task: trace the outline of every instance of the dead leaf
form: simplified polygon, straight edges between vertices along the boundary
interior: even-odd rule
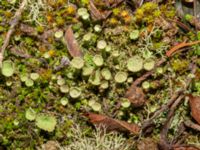
[[[94,0],[90,0],[89,8],[91,15],[94,20],[99,20],[104,19],[104,17],[102,13],[97,9],[93,1]]]
[[[69,52],[72,57],[82,57],[82,53],[78,44],[74,36],[73,30],[72,30],[71,26],[69,26],[65,33],[65,41]]]
[[[133,84],[132,84],[130,88],[128,90],[125,95],[125,98],[128,98],[131,103],[136,107],[138,107],[142,106],[145,102],[145,96],[142,89],[138,87]]]
[[[145,138],[147,139],[144,139],[138,142],[137,147],[138,150],[158,150],[158,147],[156,142],[154,142],[156,141],[150,138]]]
[[[198,96],[189,95],[189,102],[191,109],[191,113],[192,117],[196,120],[199,125],[200,123],[200,97]]]
[[[91,15],[94,21],[95,20],[100,20],[105,19],[113,12],[111,11],[106,11],[106,10],[102,12],[99,11],[96,7],[93,1],[94,0],[90,0],[89,10],[90,10]]]
[[[139,126],[135,124],[131,124],[124,121],[119,120],[111,118],[107,116],[93,113],[87,113],[83,115],[87,117],[91,120],[89,121],[94,124],[99,126],[102,125],[106,127],[107,131],[115,131],[126,132],[130,132],[134,134],[139,134],[140,128]]]

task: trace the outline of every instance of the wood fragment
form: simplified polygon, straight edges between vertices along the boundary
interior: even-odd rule
[[[3,44],[1,48],[0,49],[0,67],[2,67],[2,62],[4,58],[4,52],[8,45],[10,41],[11,35],[12,35],[14,31],[16,26],[18,25],[19,21],[21,18],[23,12],[27,4],[27,0],[23,0],[21,3],[19,8],[16,12],[14,16],[12,21],[10,23],[10,27],[7,33]]]
[[[66,31],[65,34],[65,40],[69,53],[72,57],[82,57],[83,55],[81,51],[77,41],[76,40],[74,36],[73,30],[72,30],[71,26],[69,26]]]

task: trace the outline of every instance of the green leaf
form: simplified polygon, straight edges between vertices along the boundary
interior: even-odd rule
[[[36,126],[39,127],[39,128],[49,132],[52,132],[54,130],[57,123],[56,118],[53,116],[52,116],[45,114],[41,114],[37,116],[36,119]]]

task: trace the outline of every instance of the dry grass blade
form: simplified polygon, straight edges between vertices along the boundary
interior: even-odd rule
[[[82,57],[82,55],[83,55],[77,42],[74,36],[73,30],[72,30],[71,26],[69,26],[66,31],[65,34],[65,41],[69,52],[72,57]]]
[[[130,132],[134,134],[139,134],[140,128],[138,125],[134,124],[127,123],[127,122],[115,119],[113,119],[107,116],[93,113],[87,113],[83,115],[90,119],[90,122],[98,126],[101,126],[102,125],[106,127],[107,131],[115,131],[126,132]]]

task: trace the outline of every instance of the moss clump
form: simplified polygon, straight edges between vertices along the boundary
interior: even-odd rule
[[[148,2],[146,3],[136,10],[135,16],[137,21],[139,22],[143,22],[148,24],[153,22],[155,19],[156,18],[160,16],[161,14],[160,10],[157,8],[159,8],[158,4],[152,2]]]
[[[173,68],[175,72],[182,73],[184,73],[187,69],[188,71],[189,62],[186,60],[185,60],[176,59],[172,61],[172,68]]]

